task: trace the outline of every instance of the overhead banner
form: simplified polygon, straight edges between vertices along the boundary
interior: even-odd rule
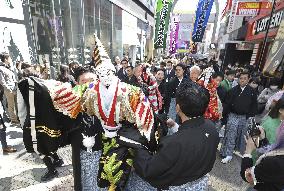
[[[170,41],[170,48],[169,50],[170,54],[175,54],[177,49],[179,27],[179,15],[174,15],[172,18],[171,24]]]
[[[172,0],[159,0],[157,1],[156,18],[155,32],[154,47],[155,49],[160,48],[165,48],[166,46],[166,41],[168,28],[170,12],[172,7]]]
[[[208,21],[210,15],[214,0],[199,0],[198,6],[196,12],[196,17],[194,25],[194,29],[192,35],[192,40],[195,42],[202,42],[202,40]]]
[[[273,75],[283,60],[284,50],[284,21],[283,19],[279,27],[278,32],[276,36],[272,46],[269,53],[266,63],[263,70],[264,74]]]

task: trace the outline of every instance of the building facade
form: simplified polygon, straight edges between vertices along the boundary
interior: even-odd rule
[[[63,63],[67,64],[73,61],[77,61],[81,64],[90,63],[94,42],[93,34],[95,33],[102,42],[110,57],[128,55],[133,62],[137,59],[141,59],[151,51],[150,43],[153,37],[154,15],[154,2],[142,0],[50,0],[46,1],[42,0],[14,0],[12,1],[1,1],[0,4],[1,9],[0,18],[1,41],[4,45],[0,49],[13,55],[13,61],[20,60],[33,63],[40,63],[47,62],[55,66],[58,66]]]

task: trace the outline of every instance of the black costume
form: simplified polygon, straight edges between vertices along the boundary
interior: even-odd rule
[[[118,78],[122,81],[120,82],[125,82],[127,78],[127,74],[125,70],[126,69],[121,68],[120,69],[117,73]]]
[[[62,114],[56,111],[54,107],[50,96],[46,87],[42,84],[40,79],[34,78],[27,78],[19,82],[18,86],[19,90],[24,102],[26,109],[19,111],[22,118],[25,118],[23,126],[23,137],[25,146],[28,152],[37,152],[42,158],[44,162],[48,169],[48,172],[56,172],[55,167],[60,166],[64,163],[63,162],[56,153],[59,147],[65,145],[65,141],[64,136],[67,128],[71,126],[71,120]],[[32,98],[31,92],[34,96]]]

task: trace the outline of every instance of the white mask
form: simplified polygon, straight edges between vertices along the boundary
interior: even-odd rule
[[[270,89],[275,90],[279,87],[277,86],[270,86]]]
[[[116,78],[115,73],[115,69],[112,63],[108,61],[103,61],[103,63],[98,66],[97,66],[96,70],[96,74],[97,74],[99,79],[104,86],[108,87],[114,82]]]

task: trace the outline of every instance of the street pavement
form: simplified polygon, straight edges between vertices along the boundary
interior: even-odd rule
[[[18,152],[4,156],[0,150],[0,191],[8,191],[12,190],[21,191],[69,191],[73,190],[73,182],[71,160],[71,150],[70,146],[59,149],[58,154],[64,159],[64,166],[59,168],[58,167],[59,176],[51,181],[44,183],[40,183],[40,177],[45,173],[45,166],[37,156],[26,153],[22,139],[22,129],[19,127],[12,126],[7,128],[8,145],[14,145],[18,150]],[[225,165],[221,163],[221,159],[217,157],[214,168],[209,174],[210,186],[209,191],[244,191],[248,190],[248,185],[241,178],[239,174],[241,158],[237,156],[235,156],[231,163]]]

